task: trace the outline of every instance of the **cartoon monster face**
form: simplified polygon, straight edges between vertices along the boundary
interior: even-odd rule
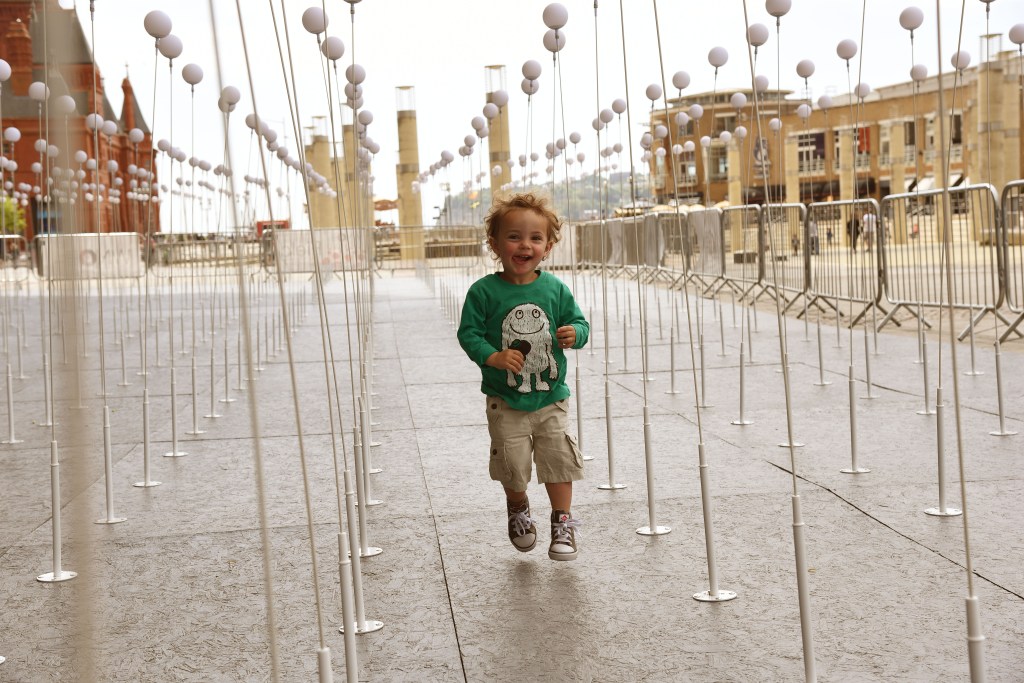
[[[547,325],[547,318],[543,311],[537,306],[533,304],[522,304],[511,311],[506,319],[511,330],[518,335],[531,335],[542,331]]]

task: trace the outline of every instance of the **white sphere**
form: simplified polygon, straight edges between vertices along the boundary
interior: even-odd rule
[[[521,83],[521,88],[523,92],[529,96],[537,93],[539,89],[539,82],[535,80],[524,78]]]
[[[899,23],[905,30],[913,31],[920,27],[923,23],[924,19],[924,13],[919,7],[911,6],[903,10],[899,16]]]
[[[668,130],[666,126],[660,124],[655,126],[653,133],[655,139],[662,139],[666,138],[668,134]]]
[[[554,143],[556,148],[560,150],[564,150],[566,146],[566,142],[564,138],[558,138]]]
[[[746,136],[748,131],[747,131],[746,127],[741,125],[737,127],[734,131],[734,136],[742,141]]]
[[[569,136],[569,141],[574,145],[578,144],[581,140],[581,136],[578,132],[572,131]]]
[[[47,141],[44,139],[37,139],[34,143],[34,148],[37,153],[43,153],[47,148]]]
[[[441,154],[442,159],[446,164],[453,162],[454,156],[449,150],[444,150]]]
[[[1019,23],[1010,28],[1008,35],[1011,42],[1019,46],[1024,45],[1024,23]]]
[[[627,105],[626,101],[621,98],[617,98],[611,103],[611,108],[614,113],[620,115],[626,111]]]
[[[674,118],[676,125],[680,127],[685,127],[689,123],[690,119],[689,115],[685,112],[679,111],[681,112],[677,112]]]
[[[3,136],[5,141],[11,143],[18,142],[21,138],[21,134],[20,130],[16,127],[12,127],[5,128]]]
[[[12,71],[9,63],[5,60],[0,59],[0,82],[6,81],[10,78]]]
[[[165,153],[169,152],[171,148],[169,141],[165,139],[160,139],[157,143],[157,149]]]
[[[85,119],[85,123],[88,130],[92,130],[101,129],[105,121],[97,113],[89,113]]]
[[[679,71],[672,75],[673,86],[679,90],[684,89],[689,86],[691,80],[689,74],[685,71]]]
[[[57,156],[59,152],[59,150],[57,146],[51,144],[46,147],[46,153],[48,157],[53,158]]]
[[[144,132],[138,128],[132,128],[128,133],[128,137],[129,141],[135,144],[141,143],[145,136]]]
[[[74,155],[74,159],[78,164],[82,164],[86,162],[88,158],[87,153],[82,150],[77,150]]]
[[[502,169],[503,168],[499,165],[494,165],[491,171],[493,176],[497,176],[501,175]]]
[[[641,156],[641,160],[644,162],[648,162],[651,158],[651,154],[650,150],[645,150],[643,154]]]
[[[362,97],[362,90],[361,86],[350,83],[346,83],[344,87],[344,91],[346,96],[349,100],[353,100]]]
[[[689,107],[688,113],[691,119],[699,121],[703,115],[704,111],[703,107],[699,104],[695,103]]]
[[[493,92],[491,96],[492,102],[494,104],[499,108],[504,107],[508,103],[509,97],[508,93],[504,89],[500,89]]]
[[[471,135],[466,135],[464,138],[464,145],[468,148],[472,148],[476,144],[476,140],[475,136]]]
[[[792,4],[791,0],[766,0],[765,4],[767,12],[774,17],[780,18],[789,12]]]
[[[530,156],[531,161],[535,162],[539,160],[539,154],[536,152],[532,152]]]
[[[576,156],[576,160],[580,163],[582,164],[585,160],[586,157],[584,152],[578,152]]]
[[[696,146],[692,140],[686,140],[683,145],[683,151],[688,152],[693,152]]]
[[[543,10],[542,17],[544,24],[550,29],[558,30],[564,27],[568,20],[568,11],[564,6],[558,3],[551,3]]]
[[[747,105],[747,99],[744,93],[736,92],[731,96],[730,101],[732,106],[736,109],[741,109]]]
[[[49,88],[45,83],[38,81],[30,83],[28,90],[28,95],[30,99],[39,102],[46,100],[49,96]]]
[[[767,27],[760,23],[754,23],[749,26],[747,32],[747,39],[751,46],[758,47],[763,46],[767,41],[769,37],[769,31]]]
[[[769,85],[769,80],[767,76],[760,74],[755,77],[755,88],[757,92],[764,92],[768,89]]]
[[[869,84],[861,82],[854,89],[854,93],[858,98],[863,99],[867,97],[871,93],[871,88]]]
[[[543,37],[543,45],[549,52],[556,53],[560,51],[565,46],[566,40],[566,36],[565,32],[552,29],[546,32]]]
[[[666,150],[662,147],[660,147],[655,150],[655,155],[660,158],[662,158],[666,156]]]
[[[475,131],[479,131],[486,126],[486,122],[482,116],[476,116],[471,119],[471,126]]]
[[[347,81],[352,84],[357,85],[361,84],[366,79],[366,71],[360,64],[353,64],[346,68],[345,74]]]
[[[144,18],[144,27],[147,33],[152,37],[157,39],[161,39],[169,35],[172,28],[172,23],[170,17],[162,11],[155,10],[148,12]]]
[[[486,125],[482,127],[477,131],[477,136],[482,139],[489,135],[489,129]]]
[[[798,106],[796,112],[798,116],[801,120],[806,121],[810,116],[812,111],[810,106],[805,103]]]
[[[674,156],[680,156],[683,152],[683,146],[677,143],[672,146],[672,152]]]
[[[614,120],[615,114],[612,110],[606,108],[601,110],[599,114],[599,118],[601,122],[606,124]]]
[[[90,171],[96,170],[97,166],[97,161],[91,158],[86,161],[85,168]]]
[[[527,60],[522,67],[522,75],[528,80],[537,80],[540,76],[542,71],[540,63],[535,60]]]
[[[498,116],[499,112],[498,106],[492,102],[488,102],[482,109],[482,112],[488,120],[492,119]]]
[[[59,116],[66,116],[75,111],[76,104],[74,99],[69,95],[62,95],[54,98],[50,108]]]
[[[180,56],[183,50],[183,45],[181,39],[174,34],[170,34],[159,40],[158,48],[161,54],[166,58],[173,60]]]
[[[198,64],[190,63],[183,67],[182,72],[182,77],[185,82],[193,86],[199,84],[203,78],[203,70]]]
[[[330,20],[320,7],[314,6],[306,9],[301,16],[301,21],[303,26],[307,32],[316,35],[324,32]]]
[[[708,62],[716,69],[726,64],[728,60],[728,53],[724,47],[713,47],[708,54]]]
[[[612,148],[614,153],[619,154],[623,151],[623,147],[622,144],[618,142],[614,144]]]
[[[321,51],[324,56],[333,61],[335,61],[342,57],[345,51],[345,47],[343,41],[339,38],[335,36],[328,36],[321,45]]]
[[[821,95],[818,100],[817,103],[820,109],[825,110],[829,109],[833,106],[833,102],[832,98],[828,95]]]
[[[228,105],[236,105],[240,100],[241,95],[238,88],[234,86],[225,86],[221,93],[221,97]]]
[[[856,42],[850,39],[844,39],[837,44],[836,51],[837,55],[842,59],[848,61],[856,55],[858,51],[858,47]]]
[[[796,71],[799,77],[806,79],[810,77],[814,74],[815,68],[814,62],[808,59],[799,61],[796,67]]]
[[[361,110],[358,115],[358,120],[363,126],[367,126],[371,124],[374,118],[372,112],[368,110]]]
[[[773,132],[777,132],[781,130],[782,124],[781,120],[775,117],[774,117],[769,120],[769,129],[773,131]]]
[[[722,131],[719,135],[720,141],[726,144],[730,142],[732,138],[732,134],[728,131]]]
[[[711,140],[710,136],[705,135],[700,138],[700,143],[703,148],[709,148],[711,144]]]
[[[971,56],[967,51],[961,50],[952,55],[951,60],[951,65],[957,70],[962,71],[970,66]]]
[[[660,85],[656,84],[649,84],[646,89],[646,95],[648,99],[654,102],[661,98],[662,93],[662,89]]]
[[[101,129],[101,132],[105,135],[109,137],[117,133],[117,123],[112,120],[108,120],[103,122]]]
[[[107,171],[110,173],[117,173],[119,166],[117,160],[108,160],[107,165]]]
[[[595,118],[592,122],[592,126],[595,131],[599,131],[605,128],[605,123],[600,120],[600,118]]]

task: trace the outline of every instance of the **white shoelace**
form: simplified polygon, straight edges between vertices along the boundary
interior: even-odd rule
[[[513,530],[517,536],[522,536],[530,532],[530,528],[534,525],[534,521],[529,515],[526,510],[522,510],[509,515],[509,520],[513,526]]]
[[[582,525],[582,521],[578,519],[568,519],[568,521],[552,523],[552,533],[553,543],[560,544],[571,545],[573,538],[568,530],[572,529],[575,533],[575,538],[579,538],[581,535],[579,530]]]

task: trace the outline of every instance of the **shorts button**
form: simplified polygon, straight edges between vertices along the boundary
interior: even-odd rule
[[[491,404],[491,409],[497,409],[497,404],[495,403],[493,404]]]

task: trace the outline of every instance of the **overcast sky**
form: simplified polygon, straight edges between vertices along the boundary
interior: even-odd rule
[[[616,98],[629,97],[636,161],[639,165],[639,136],[651,105],[644,92],[648,84],[660,82],[658,28],[667,83],[676,71],[687,70],[693,82],[683,94],[710,91],[716,83],[706,55],[713,46],[725,47],[730,59],[718,72],[718,89],[750,86],[743,1],[625,0],[625,58],[618,0],[583,0],[567,0],[566,47],[559,53],[562,89],[556,89],[551,54],[542,46],[544,0],[364,0],[355,5],[354,24],[346,2],[333,0],[325,6],[330,22],[326,34],[341,37],[347,49],[338,66],[347,66],[354,59],[365,67],[364,106],[375,116],[368,133],[382,148],[374,160],[375,196],[394,198],[397,156],[396,86],[415,87],[421,169],[426,169],[447,148],[457,157],[446,172],[454,190],[472,175],[457,151],[486,100],[485,65],[506,64],[512,156],[537,151],[543,156],[545,142],[577,130],[584,136],[578,150],[586,154],[585,170],[592,170],[599,146],[590,121]],[[114,110],[121,111],[120,82],[128,68],[138,99],[156,138],[171,138],[174,145],[215,165],[223,160],[220,116],[216,106],[218,81],[238,87],[244,93],[230,124],[235,177],[260,173],[243,117],[253,110],[235,1],[214,0],[223,64],[218,78],[208,0],[96,0],[95,24],[90,23],[89,2],[78,0],[77,7],[87,38],[95,31],[96,54]],[[769,77],[772,88],[803,90],[794,66],[801,59],[813,59],[817,68],[809,83],[814,100],[822,93],[841,94],[848,91],[846,63],[836,55],[836,44],[844,38],[864,44],[851,66],[853,85],[860,80],[874,87],[907,81],[913,62],[925,64],[933,75],[938,64],[936,2],[867,0],[861,35],[864,0],[793,0],[791,12],[781,19],[781,40],[762,0],[746,0],[749,21],[768,25],[772,37],[759,51],[757,72]],[[241,0],[258,111],[292,151],[296,146],[269,2]],[[286,18],[298,88],[299,127],[310,127],[313,117],[327,115],[327,96],[315,38],[302,29],[301,12],[316,2],[287,0],[283,19],[280,0],[272,1],[283,46]],[[959,38],[975,64],[981,55],[981,35],[986,32],[986,4],[978,0],[941,0],[943,70],[947,70]],[[166,59],[154,60],[154,41],[143,29],[144,14],[156,8],[168,14],[185,49],[174,65],[172,81]],[[990,32],[1002,34],[1002,50],[1017,49],[1005,35],[1013,23],[1024,22],[1024,0],[996,0],[991,3]],[[522,63],[533,58],[543,65],[539,91],[533,98],[532,147],[527,150],[528,106],[520,87]],[[913,60],[908,32],[899,27],[899,12],[912,4],[924,9],[926,21],[915,33]],[[423,188],[424,220],[429,222],[440,199],[440,174]],[[189,62],[200,64],[206,75],[191,97],[180,69]],[[552,129],[556,104],[564,110],[565,128]],[[614,124],[604,145],[618,141],[618,128]],[[480,152],[473,157],[473,172],[480,171]],[[271,183],[281,183],[279,171],[271,171]],[[152,116],[155,67],[156,113]],[[965,11],[962,35],[959,26],[962,6]]]

